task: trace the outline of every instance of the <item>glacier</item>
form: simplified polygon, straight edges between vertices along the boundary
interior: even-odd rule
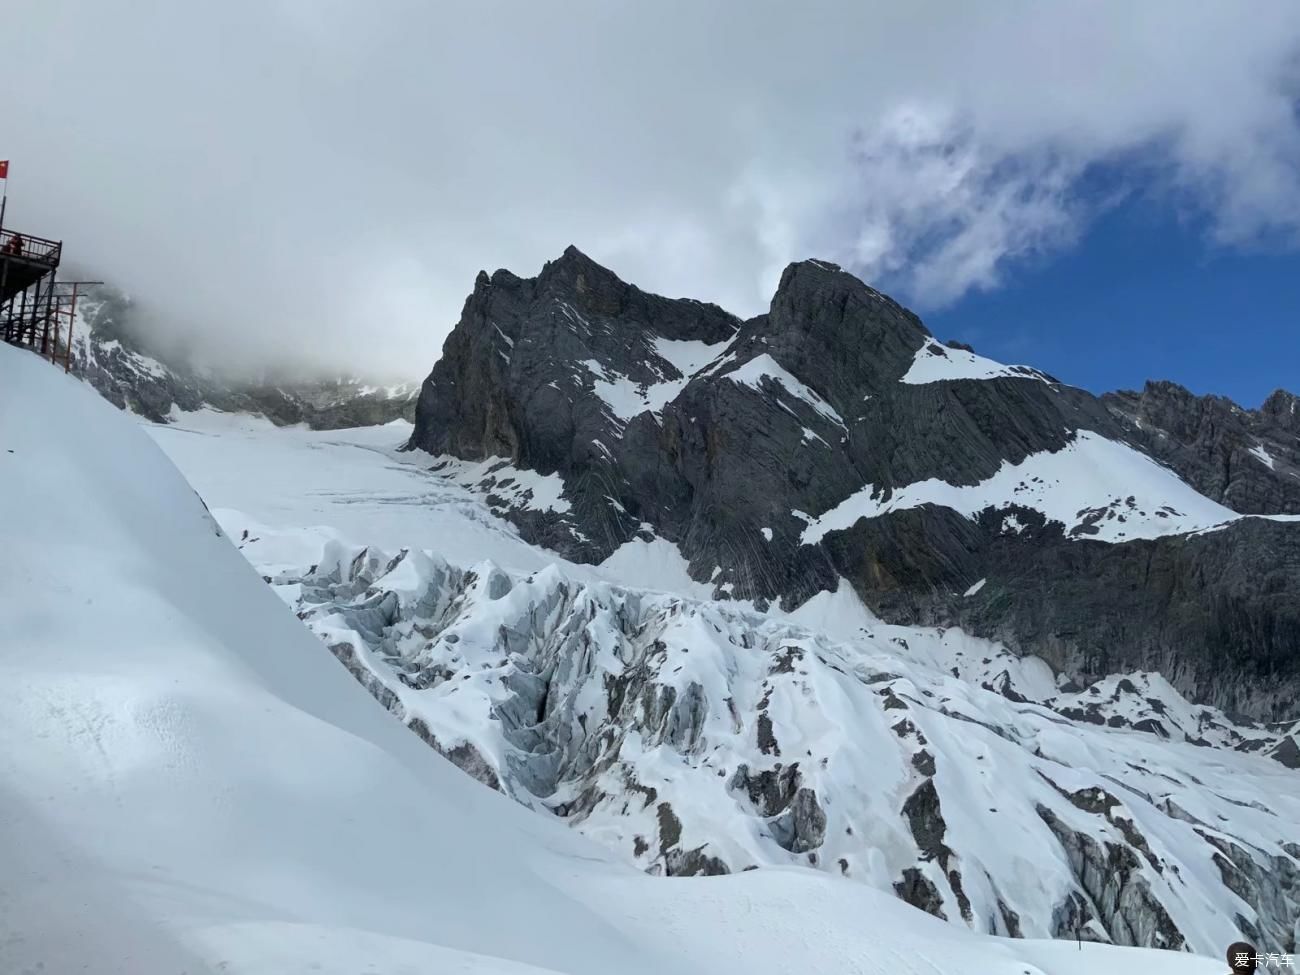
[[[1222,963],[1190,954],[990,937],[938,920],[865,885],[807,868],[777,867],[725,877],[659,880],[618,862],[599,845],[471,780],[395,721],[337,662],[250,565],[186,480],[131,419],[27,352],[0,347],[0,534],[7,546],[0,577],[0,968],[7,972],[220,973],[227,975],[433,971],[496,975],[746,971],[760,975],[806,969],[882,974],[980,971],[988,975],[1065,974],[1138,966],[1157,975],[1211,975]],[[342,501],[307,494],[303,521]],[[245,470],[224,475],[248,481],[274,472]]]
[[[398,452],[405,425],[328,433],[274,429],[245,418],[205,415],[148,431],[218,506],[213,510],[253,564],[368,690],[420,737],[472,775],[536,811],[564,820],[642,871],[673,875],[803,868],[901,897],[959,925],[981,932],[1166,945],[1210,954],[1244,929],[1283,946],[1295,938],[1297,804],[1294,772],[1275,758],[1295,737],[1295,727],[1236,724],[1216,709],[1190,704],[1159,674],[1120,674],[1086,687],[1061,686],[1044,663],[952,629],[890,626],[872,617],[846,584],[789,613],[759,612],[747,601],[714,602],[666,541],[635,542],[600,566],[571,563],[526,543],[492,512],[488,496],[425,455]]]

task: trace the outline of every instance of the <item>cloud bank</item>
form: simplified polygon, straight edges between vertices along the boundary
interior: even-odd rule
[[[819,3],[586,0],[549,4],[512,0],[428,3],[411,0],[228,0],[211,6],[148,0],[49,0],[4,11],[5,77],[23,80],[0,104],[0,156],[13,159],[9,225],[64,238],[79,266],[132,292],[148,321],[207,360],[242,369],[284,365],[416,378],[428,371],[480,267],[532,274],[570,242],[650,290],[711,299],[743,315],[762,311],[784,263],[812,255],[836,260],[924,311],[1003,282],[1018,264],[1070,246],[1121,193],[1148,194],[1195,222],[1211,247],[1294,247],[1300,239],[1300,5],[1288,0],[1186,2]]]

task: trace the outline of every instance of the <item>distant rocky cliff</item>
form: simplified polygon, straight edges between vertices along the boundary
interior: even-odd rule
[[[1148,453],[1169,466],[1202,493],[1241,513],[1300,513],[1300,397],[1281,389],[1273,393],[1258,410],[1247,410],[1220,396],[1196,396],[1173,382],[1148,382],[1141,393],[1121,392],[1107,394],[1101,399],[1126,429],[1126,434]]]
[[[416,391],[414,385],[376,386],[351,377],[322,380],[239,380],[201,371],[186,363],[164,358],[131,328],[131,305],[128,299],[110,288],[98,287],[80,302],[74,340],[73,370],[116,406],[156,422],[167,422],[175,411],[188,412],[205,408],[264,416],[278,425],[306,424],[319,430],[382,424],[397,419],[413,419]]]

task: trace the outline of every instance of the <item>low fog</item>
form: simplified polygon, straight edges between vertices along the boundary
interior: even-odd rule
[[[132,294],[145,324],[226,369],[341,370],[387,378],[420,378],[429,370],[480,268],[533,274],[571,242],[648,290],[712,300],[742,315],[762,311],[784,263],[813,255],[837,261],[924,311],[995,286],[1019,263],[1068,247],[1103,210],[1128,194],[1167,196],[1216,248],[1294,247],[1300,222],[1300,131],[1294,106],[1300,79],[1300,5],[1293,2],[1009,2],[1005,3],[537,2],[426,3],[413,0],[234,0],[202,5],[161,0],[4,3],[0,158],[12,159],[7,226],[65,240],[75,266]],[[1121,174],[1095,191],[1099,167]]]

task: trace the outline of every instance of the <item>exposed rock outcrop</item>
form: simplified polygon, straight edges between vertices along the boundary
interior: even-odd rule
[[[630,541],[659,537],[678,545],[694,579],[713,585],[714,596],[792,607],[848,579],[869,608],[892,623],[959,625],[1049,661],[1065,677],[1084,683],[1126,668],[1158,669],[1193,699],[1264,720],[1300,718],[1300,523],[1236,515],[1296,511],[1295,397],[1279,392],[1257,414],[1179,394],[1162,385],[1101,400],[1026,367],[1004,366],[933,338],[915,315],[833,265],[808,260],[787,267],[767,313],[743,322],[710,305],[646,295],[571,247],[536,278],[482,274],[420,395],[410,447],[471,460],[493,458],[562,479],[564,504],[498,508],[531,540],[579,561],[601,561]]]
[[[1106,394],[1101,400],[1126,429],[1126,435],[1206,495],[1243,514],[1300,513],[1300,396],[1278,389],[1256,410],[1246,410],[1222,396],[1198,396],[1172,382],[1148,382],[1141,392],[1125,391]]]

